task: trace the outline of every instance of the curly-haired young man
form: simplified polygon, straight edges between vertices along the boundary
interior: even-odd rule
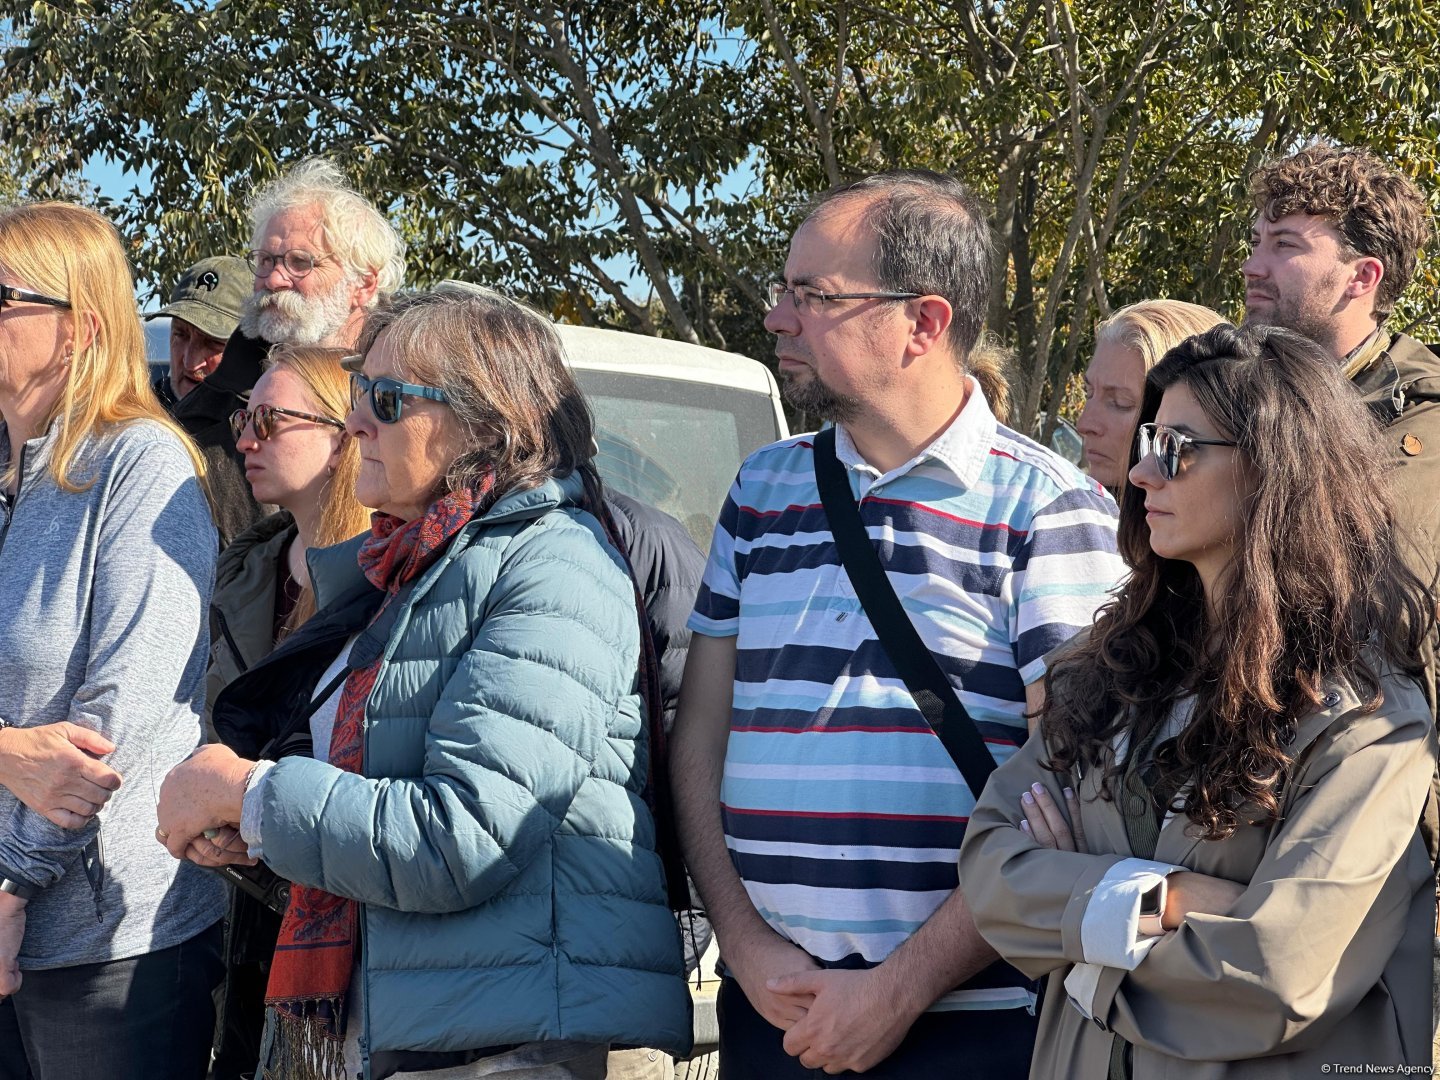
[[[1246,323],[1280,325],[1302,332],[1334,352],[1386,431],[1385,444],[1397,467],[1395,478],[1401,523],[1411,533],[1410,563],[1426,582],[1435,581],[1440,561],[1440,363],[1433,350],[1407,334],[1387,330],[1386,322],[1415,271],[1419,251],[1432,237],[1431,213],[1426,200],[1413,181],[1367,150],[1337,147],[1317,142],[1290,156],[1266,164],[1251,177],[1250,192],[1257,214],[1251,235],[1251,254],[1244,264]]]

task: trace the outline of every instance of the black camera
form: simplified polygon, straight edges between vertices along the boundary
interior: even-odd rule
[[[283,916],[288,905],[291,883],[273,872],[262,862],[253,866],[229,865],[213,868],[235,887],[253,898],[278,915]]]

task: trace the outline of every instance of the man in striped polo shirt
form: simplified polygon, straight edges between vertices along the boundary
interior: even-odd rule
[[[715,926],[727,972],[720,995],[721,1061],[726,1080],[763,1080],[850,1069],[884,1077],[1019,1078],[1028,1073],[1035,990],[978,937],[957,883],[956,859],[974,796],[882,649],[839,559],[817,491],[811,435],[762,447],[744,462],[720,516],[691,626],[694,632],[671,753],[680,826],[691,869]],[[982,208],[962,183],[934,173],[898,170],[827,192],[797,232],[768,317],[788,401],[837,424],[835,445],[868,532],[908,615],[953,684],[997,762],[1009,757],[1026,735],[1026,707],[1037,704],[1045,654],[1088,624],[1124,570],[1114,545],[1115,506],[1101,488],[1057,456],[996,422],[964,362],[979,336],[989,293],[990,244]]]

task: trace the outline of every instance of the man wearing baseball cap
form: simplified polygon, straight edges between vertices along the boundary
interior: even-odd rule
[[[186,270],[177,283],[166,306],[146,316],[147,320],[162,316],[170,316],[170,373],[156,380],[155,389],[162,402],[171,409],[219,366],[226,344],[240,321],[243,303],[252,289],[252,275],[245,260],[232,256],[218,256],[202,260]]]
[[[221,386],[208,378],[220,365],[227,341],[240,322],[243,305],[253,286],[253,276],[245,260],[231,256],[213,256],[194,264],[181,275],[166,306],[145,318],[167,315],[171,317],[170,370],[154,382],[155,393],[174,418],[196,442],[207,462],[207,482],[211,492],[214,516],[222,547],[265,514],[253,498],[228,424],[231,413],[245,406],[248,394],[259,374],[259,362],[241,385]]]

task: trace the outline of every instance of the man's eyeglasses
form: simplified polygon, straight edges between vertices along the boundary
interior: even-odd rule
[[[408,396],[448,403],[448,398],[442,389],[406,383],[387,377],[372,380],[359,373],[351,373],[351,410],[358,408],[360,401],[368,396],[371,410],[377,421],[386,424],[397,423],[401,417],[403,398]]]
[[[773,282],[767,288],[767,309],[775,309],[788,294],[797,310],[802,310],[812,315],[821,310],[826,303],[837,300],[858,299],[874,299],[892,301],[915,299],[926,294],[911,292],[874,292],[828,293],[808,285],[788,286],[782,282]]]
[[[291,279],[303,277],[311,273],[317,264],[333,257],[328,254],[317,255],[301,248],[292,248],[280,254],[258,249],[249,251],[246,255],[246,262],[256,277],[264,277],[269,275],[279,263]]]
[[[1173,481],[1178,474],[1181,462],[1189,446],[1211,446],[1234,447],[1239,444],[1231,441],[1199,439],[1179,432],[1171,428],[1153,423],[1140,424],[1136,432],[1140,459],[1153,454],[1163,480]]]
[[[41,294],[0,284],[0,310],[9,302],[16,301],[43,304],[66,309],[71,307],[71,302]]]
[[[262,404],[250,410],[240,409],[231,414],[229,420],[234,439],[239,442],[247,425],[253,424],[256,439],[261,442],[269,440],[274,433],[277,415],[310,421],[335,427],[343,431],[345,426],[342,421],[329,417]]]

